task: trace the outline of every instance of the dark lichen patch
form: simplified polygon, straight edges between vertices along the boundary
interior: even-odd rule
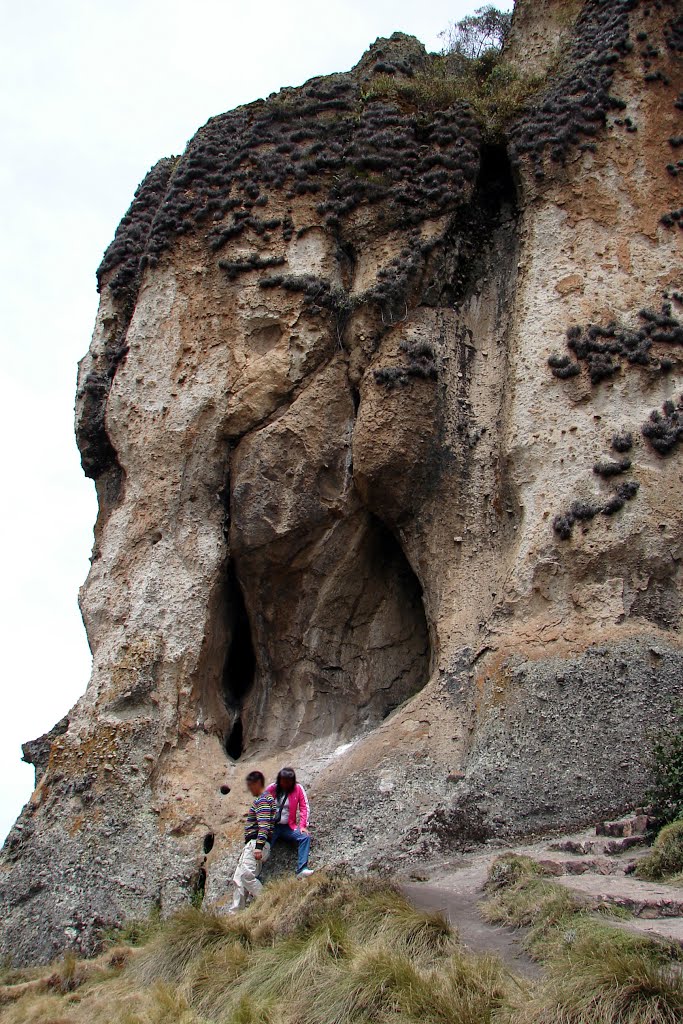
[[[553,81],[541,100],[527,108],[511,130],[513,159],[518,163],[522,155],[532,162],[537,180],[541,180],[547,175],[549,164],[563,164],[574,147],[594,138],[605,125],[610,111],[626,109],[626,102],[612,94],[616,66],[634,49],[630,35],[630,12],[636,8],[639,0],[587,0],[577,20],[569,63],[572,71],[560,73]]]
[[[662,215],[660,219],[660,223],[667,228],[673,228],[677,226],[683,230],[683,208],[679,208],[673,209]]]
[[[100,290],[105,277],[110,271],[116,270],[108,285],[116,299],[133,299],[141,267],[141,261],[151,232],[154,219],[164,199],[171,174],[177,162],[177,158],[166,158],[161,160],[149,171],[136,191],[132,204],[120,223],[113,240],[106,251],[97,272],[98,290]]]
[[[625,473],[630,469],[632,464],[630,459],[626,458],[619,460],[602,460],[596,463],[593,467],[593,472],[598,475],[604,478],[608,478]]]
[[[267,289],[281,288],[286,291],[302,294],[305,308],[313,315],[319,315],[326,312],[331,313],[338,317],[346,317],[353,310],[354,302],[346,290],[340,286],[335,286],[328,280],[312,274],[298,275],[277,274],[260,278],[258,283],[260,288]]]
[[[586,327],[572,326],[567,330],[567,346],[576,358],[572,360],[565,354],[554,354],[549,358],[548,363],[554,376],[564,380],[579,374],[582,364],[586,367],[591,383],[595,385],[614,376],[627,364],[659,369],[668,373],[674,364],[668,355],[658,355],[652,350],[655,345],[676,346],[683,345],[683,323],[673,314],[671,302],[664,302],[659,312],[647,308],[639,310],[640,328],[627,327],[614,321],[606,325],[591,324]]]
[[[664,28],[664,39],[665,45],[670,52],[674,54],[679,54],[683,53],[683,16],[678,16],[667,23]]]
[[[611,444],[612,448],[618,453],[622,454],[631,450],[633,446],[633,437],[632,432],[627,431],[617,433],[613,436]]]
[[[642,426],[642,433],[654,450],[660,455],[664,456],[669,454],[683,439],[683,394],[675,404],[672,400],[667,400],[663,405],[661,411],[657,410],[652,411],[647,422]]]
[[[551,368],[553,375],[559,379],[569,379],[580,374],[581,370],[580,364],[571,360],[569,356],[553,354],[549,357],[548,364]]]
[[[86,377],[79,393],[80,409],[76,431],[83,470],[87,476],[98,480],[108,469],[115,468],[120,475],[117,457],[106,430],[105,419],[107,400],[116,371],[128,352],[126,335],[134,307],[144,263],[144,254],[155,216],[163,199],[169,179],[176,162],[175,158],[162,159],[152,168],[136,191],[133,202],[121,222],[111,243],[107,249],[97,272],[98,291],[107,282],[113,301],[116,318],[115,328],[107,333],[101,350],[94,356],[92,368]]]
[[[317,210],[322,222],[335,229],[361,205],[384,203],[387,222],[414,224],[452,207],[463,199],[478,170],[478,129],[466,104],[427,116],[402,112],[396,105],[379,102],[361,104],[360,84],[352,75],[339,75],[311,82],[298,90],[286,90],[268,103],[260,102],[210,120],[191,142],[171,182],[149,244],[149,260],[156,260],[177,235],[208,227],[208,244],[215,250],[250,229],[258,233],[268,228],[251,212],[256,204],[266,205],[272,190],[290,197],[322,194]]]
[[[572,535],[575,523],[588,523],[600,514],[606,517],[611,517],[622,509],[628,501],[632,500],[638,492],[640,486],[636,481],[630,480],[619,484],[613,493],[604,501],[592,501],[578,500],[572,503],[567,511],[559,514],[553,519],[553,530],[561,540],[568,540]]]
[[[218,264],[220,268],[226,272],[229,280],[234,280],[241,274],[257,270],[268,269],[284,264],[286,260],[281,256],[270,256],[262,257],[258,254],[253,254],[247,258],[240,260],[220,260]]]
[[[436,353],[433,345],[425,341],[413,342],[404,339],[399,345],[400,351],[406,355],[407,359],[404,364],[380,368],[373,371],[375,380],[379,384],[391,388],[409,383],[411,379],[420,379],[434,381],[438,379],[438,371]]]

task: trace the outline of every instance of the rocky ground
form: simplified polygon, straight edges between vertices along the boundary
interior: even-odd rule
[[[590,908],[615,907],[626,912],[626,919],[611,921],[616,927],[666,942],[670,940],[683,945],[683,886],[663,883],[655,884],[637,878],[633,873],[639,860],[649,852],[647,837],[648,817],[644,814],[636,814],[611,822],[600,823],[596,828],[566,835],[540,838],[532,843],[506,847],[504,851],[529,857],[547,871],[552,880],[566,887]],[[418,906],[444,910],[466,942],[476,949],[494,951],[519,972],[534,976],[539,969],[522,948],[523,935],[488,923],[482,916],[479,907],[490,866],[502,850],[474,854],[463,858],[460,864],[431,865],[424,880],[404,883],[405,891]]]

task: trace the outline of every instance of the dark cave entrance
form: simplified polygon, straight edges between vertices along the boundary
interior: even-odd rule
[[[256,658],[252,638],[251,628],[243,594],[233,565],[229,564],[226,582],[227,605],[230,622],[230,640],[222,675],[222,691],[224,703],[233,723],[224,738],[224,745],[227,756],[235,760],[242,756],[244,743],[244,729],[241,712],[244,700],[253,686],[256,672]]]
[[[480,168],[473,200],[478,206],[493,229],[504,215],[515,215],[517,207],[517,190],[507,149],[504,143],[489,142],[482,145],[480,153]]]
[[[363,546],[358,551],[357,582],[349,584],[348,602],[353,611],[349,619],[339,624],[336,639],[338,646],[348,642],[350,647],[363,652],[358,664],[359,675],[348,692],[355,692],[361,700],[348,718],[349,734],[359,729],[373,728],[421,690],[428,682],[431,669],[431,637],[425,608],[423,588],[394,531],[380,518],[368,510],[367,532]]]

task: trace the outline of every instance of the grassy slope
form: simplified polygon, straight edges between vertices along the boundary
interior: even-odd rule
[[[547,965],[546,977],[533,991],[505,1010],[505,1024],[673,1024],[683,1022],[683,951],[675,944],[668,945],[623,931],[610,924],[610,917],[620,916],[614,908],[605,908],[604,914],[591,913],[566,889],[548,880],[539,865],[525,857],[505,856],[493,865],[488,885],[489,897],[482,909],[489,922],[528,928],[526,944],[530,954]]]
[[[262,1024],[551,1024],[672,1024],[683,1019],[682,952],[629,936],[585,912],[569,893],[538,874],[538,868],[524,858],[503,857],[493,866],[485,912],[492,921],[529,928],[527,941],[532,954],[547,963],[547,977],[535,987],[514,979],[495,958],[466,951],[441,915],[416,911],[392,885],[369,879],[336,878],[320,873],[304,884],[287,879],[270,884],[264,897],[241,915],[225,918],[189,908],[168,922],[130,930],[96,961],[64,960],[48,978],[39,972],[9,972],[4,984],[25,984],[28,989],[0,989],[0,1024]],[[124,942],[143,942],[135,948]]]
[[[396,889],[384,882],[332,878],[321,873],[306,883],[287,880],[272,883],[261,900],[236,917],[218,917],[190,908],[163,925],[121,970],[108,966],[106,958],[90,978],[70,993],[68,978],[62,987],[56,973],[52,992],[31,992],[0,1012],[1,1024],[81,1022],[85,1024],[200,1024],[371,1024],[411,1024],[417,1020],[427,1024],[483,1024],[503,1002],[510,981],[496,959],[468,954],[442,916],[416,911]]]

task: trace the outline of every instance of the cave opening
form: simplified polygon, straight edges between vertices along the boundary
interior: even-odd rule
[[[476,186],[474,200],[483,212],[491,227],[495,227],[496,223],[506,214],[514,214],[517,206],[517,190],[507,149],[505,143],[489,142],[482,145],[480,153],[480,168]]]
[[[230,640],[224,664],[222,679],[222,692],[225,705],[231,719],[231,725],[224,737],[224,746],[227,755],[234,760],[240,759],[244,748],[244,726],[241,712],[244,701],[253,686],[256,672],[256,658],[249,619],[243,595],[232,561],[228,568],[226,582],[226,601],[230,622]]]

